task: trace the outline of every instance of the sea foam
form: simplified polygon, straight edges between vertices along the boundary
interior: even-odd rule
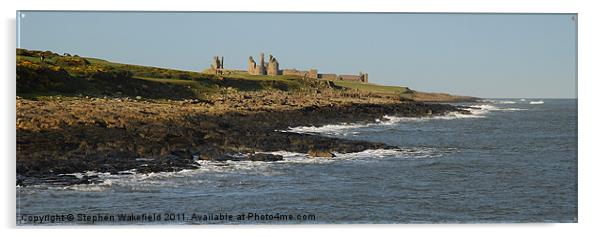
[[[365,123],[361,124],[357,123],[345,123],[320,126],[306,126],[290,127],[285,130],[278,130],[281,132],[287,132],[305,134],[321,134],[339,136],[355,135],[360,134],[359,129],[362,128],[384,126],[390,126],[405,122],[422,122],[436,120],[476,119],[487,117],[488,114],[493,111],[520,111],[527,110],[523,108],[499,107],[490,103],[482,103],[484,104],[479,104],[467,106],[465,109],[471,113],[455,112],[450,112],[443,115],[416,117],[406,117],[387,115],[383,116],[382,119],[377,119],[371,123]],[[508,101],[502,101],[497,104],[512,104]]]
[[[85,192],[101,192],[110,189],[126,189],[130,191],[143,192],[152,191],[154,187],[192,185],[190,184],[209,182],[203,175],[223,175],[233,173],[264,175],[275,175],[282,174],[282,170],[277,168],[284,165],[305,164],[327,164],[337,162],[377,162],[384,159],[412,159],[437,158],[447,153],[456,151],[451,148],[412,147],[414,148],[386,149],[372,149],[351,153],[334,153],[335,157],[311,157],[307,154],[287,151],[257,152],[258,153],[282,155],[284,160],[267,162],[255,161],[210,161],[200,160],[196,161],[199,165],[198,169],[186,170],[174,172],[137,173],[135,169],[122,172],[124,174],[114,174],[90,171],[80,173],[66,174],[82,178],[89,176],[97,176],[100,182],[91,184],[82,184],[63,186],[58,187],[39,185],[45,188]],[[246,156],[251,154],[240,154]]]
[[[538,101],[530,101],[529,104],[533,105],[544,104],[544,101],[540,100]]]
[[[422,147],[418,147],[414,148],[383,149],[368,149],[363,151],[351,153],[340,153],[334,152],[334,157],[323,158],[321,157],[311,157],[306,154],[285,151],[265,152],[269,154],[282,155],[284,159],[281,161],[277,161],[274,163],[326,163],[345,160],[354,160],[371,161],[386,158],[412,159],[423,158],[429,158],[440,157],[442,154],[451,152],[454,149],[445,149]]]
[[[518,103],[516,101],[508,100],[501,100],[487,99],[489,100],[484,100],[484,102],[487,102],[495,104],[514,104]]]
[[[353,131],[349,131],[347,130],[372,126],[380,122],[380,119],[374,123],[359,124],[347,123],[335,124],[331,125],[319,126],[318,127],[314,126],[305,126],[293,127],[286,130],[278,130],[284,132],[289,132],[303,134],[325,134],[340,135],[344,136],[352,134],[356,134],[359,132]]]

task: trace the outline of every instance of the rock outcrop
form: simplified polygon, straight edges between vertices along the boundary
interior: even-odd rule
[[[427,104],[395,101],[385,98],[358,98],[321,94],[306,95],[290,92],[261,92],[235,92],[217,95],[202,101],[168,101],[136,100],[120,98],[52,97],[44,100],[30,100],[17,98],[17,172],[19,185],[27,185],[41,182],[66,183],[74,181],[64,174],[92,171],[107,172],[117,174],[123,171],[134,169],[141,173],[195,169],[199,165],[195,160],[206,160],[223,161],[227,160],[272,161],[282,160],[281,156],[265,153],[283,150],[307,154],[318,157],[332,157],[333,152],[342,153],[358,152],[367,149],[395,148],[386,144],[327,137],[317,135],[282,132],[290,127],[303,126],[317,126],[347,122],[371,122],[385,115],[414,116],[438,115],[452,111],[462,111],[462,109],[446,104]]]

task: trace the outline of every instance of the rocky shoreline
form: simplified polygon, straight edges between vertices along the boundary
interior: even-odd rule
[[[461,107],[445,104],[431,104],[393,100],[389,98],[355,98],[315,95],[310,97],[284,92],[255,92],[251,93],[225,93],[206,100],[166,101],[120,98],[52,97],[42,100],[17,99],[17,185],[23,186],[44,183],[64,185],[96,182],[95,177],[78,177],[68,174],[89,171],[106,172],[114,174],[134,169],[139,173],[174,171],[198,168],[197,160],[225,161],[230,160],[273,161],[281,160],[282,156],[255,152],[287,151],[305,153],[311,156],[329,157],[335,152],[341,153],[358,152],[368,149],[395,148],[386,144],[327,137],[316,135],[281,132],[289,128],[300,126],[317,126],[342,123],[368,123],[387,115],[414,117],[442,115],[451,112],[470,113]]]

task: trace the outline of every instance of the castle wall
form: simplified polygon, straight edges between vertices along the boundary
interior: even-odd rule
[[[212,61],[211,68],[215,70],[221,69],[225,68],[223,66],[223,61],[224,59],[222,55],[221,60],[220,60],[218,56],[214,56]]]
[[[252,56],[249,57],[248,62],[247,72],[252,75],[291,75],[295,76],[311,78],[315,79],[334,80],[352,81],[357,82],[368,83],[368,74],[360,72],[360,75],[348,75],[326,74],[319,74],[317,69],[304,70],[288,69],[279,70],[279,63],[277,59],[271,55],[269,57],[268,62],[265,62],[264,55],[262,52],[259,59],[259,63],[256,63]],[[223,56],[220,61],[216,56],[214,59],[215,65],[211,67],[222,68],[223,70]]]
[[[278,75],[279,73],[279,64],[276,58],[275,58],[271,55],[269,55],[269,59],[267,69],[267,74],[270,75]]]
[[[282,71],[282,75],[287,75],[302,76],[302,77],[306,75],[307,73],[307,71],[303,71],[292,69],[283,69]]]
[[[257,75],[256,64],[256,63],[251,55],[248,60],[248,63],[247,72],[252,75]]]
[[[361,76],[361,82],[366,83],[368,83],[368,74],[366,73],[362,73]]]
[[[358,82],[362,82],[362,77],[357,75],[339,75],[337,78],[337,80],[350,81]]]
[[[265,63],[261,63],[263,62],[263,53],[260,58],[260,62],[258,63],[257,64],[251,55],[248,60],[247,72],[252,75],[266,75],[266,67]]]
[[[257,64],[258,75],[266,75],[266,66],[264,58],[264,53],[261,53],[260,56],[260,61],[258,65]]]
[[[318,78],[326,80],[335,80],[337,79],[337,75],[335,74],[318,74]]]
[[[308,71],[292,69],[283,69],[282,71],[282,75],[291,75],[303,77],[313,78],[317,79],[318,77],[317,70],[313,69]]]
[[[279,70],[278,68],[278,64],[274,64],[270,63],[269,65],[268,63],[267,75],[278,75]]]
[[[317,69],[312,69],[308,71],[308,76],[306,77],[312,78],[318,79],[316,78],[318,78],[318,74]]]

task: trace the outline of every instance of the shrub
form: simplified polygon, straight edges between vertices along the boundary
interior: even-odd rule
[[[61,57],[57,57],[54,62],[58,65],[60,66],[67,67],[81,67],[90,65],[90,62],[86,59],[78,57],[74,57],[65,56]]]
[[[57,66],[44,66],[27,61],[17,63],[17,93],[29,93],[37,91],[59,90],[65,83],[71,79],[71,77],[67,71]]]
[[[131,72],[126,70],[116,69],[111,69],[113,70],[103,71],[98,71],[92,74],[91,77],[95,79],[103,79],[107,80],[116,79],[128,79],[132,77],[133,76]]]
[[[179,79],[187,80],[191,80],[191,76],[187,73],[179,73],[178,76]]]

